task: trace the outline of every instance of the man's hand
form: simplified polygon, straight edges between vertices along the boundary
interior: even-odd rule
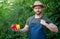
[[[12,24],[11,27],[12,31],[19,31],[20,29],[20,25],[18,24]]]
[[[52,31],[54,32],[58,32],[58,27],[52,23],[50,23],[48,28]]]
[[[12,29],[12,31],[16,31],[17,32],[21,30],[19,29]]]
[[[26,26],[22,29],[13,29],[15,30],[11,29],[14,31],[23,32],[27,32],[29,30],[29,26],[28,25],[24,25]]]
[[[40,23],[43,25],[46,25],[46,23],[42,18]]]

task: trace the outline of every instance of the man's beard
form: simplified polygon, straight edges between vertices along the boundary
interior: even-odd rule
[[[39,13],[35,13],[38,15],[42,14],[41,13],[40,11]]]

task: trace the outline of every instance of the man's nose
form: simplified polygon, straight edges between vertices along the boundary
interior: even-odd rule
[[[40,10],[38,9],[37,9],[38,11]]]

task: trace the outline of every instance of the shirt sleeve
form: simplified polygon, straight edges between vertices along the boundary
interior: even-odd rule
[[[26,25],[29,25],[30,19],[32,17],[29,17],[26,21]]]
[[[45,17],[43,17],[43,20],[47,21],[45,22],[49,24],[53,22],[49,19]]]

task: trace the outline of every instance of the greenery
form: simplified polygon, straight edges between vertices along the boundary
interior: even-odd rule
[[[34,15],[34,13],[32,9],[33,8],[29,8],[31,7],[29,6],[33,4],[35,0],[0,0],[0,39],[28,39],[28,33],[15,32],[10,29],[11,24],[16,24],[14,23],[19,24],[21,24],[21,28],[23,28],[26,22],[27,18],[33,15]],[[42,11],[43,15],[47,17],[52,20],[53,23],[56,24],[59,30],[59,32],[57,33],[52,32],[47,29],[46,28],[46,33],[47,39],[60,39],[60,0],[39,0],[46,5],[45,9],[44,7]]]

